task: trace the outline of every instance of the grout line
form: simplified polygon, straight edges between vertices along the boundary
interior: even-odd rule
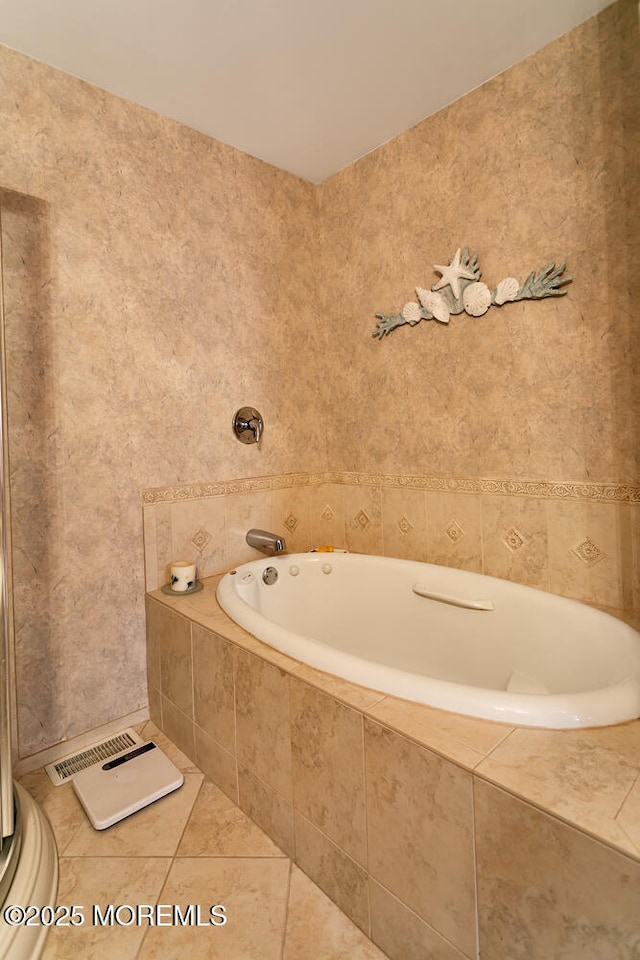
[[[190,719],[193,726],[195,727],[195,689],[194,666],[194,642],[193,635],[194,627],[197,625],[195,620],[189,618],[189,658],[190,674],[191,714]],[[194,732],[194,754],[195,752],[195,730]]]
[[[630,795],[640,778],[640,771],[629,787],[612,818],[615,821],[620,814]],[[625,829],[621,827],[621,829]]]
[[[369,805],[368,800],[368,787],[367,764],[366,741],[366,724],[367,718],[364,713],[361,714],[362,748],[363,788],[364,824],[364,845],[366,866],[364,866],[366,877],[367,919],[367,936],[373,943],[372,936],[371,880],[371,875],[369,867],[370,861],[368,814]]]
[[[514,734],[517,729],[523,729],[515,726],[513,726],[507,729],[503,737],[492,747],[484,755],[483,759],[487,759]],[[480,764],[483,761],[479,761]]]
[[[233,711],[233,756],[235,776],[237,805],[240,807],[240,761],[238,757],[238,726],[237,707],[238,703],[237,694],[237,668],[238,656],[236,651],[239,649],[238,645],[228,640],[224,642],[230,644],[231,667],[232,681]]]
[[[201,770],[200,774],[203,778],[199,787],[194,797],[192,804],[185,821],[184,825],[177,842],[174,850],[173,859],[178,855],[178,851],[188,827],[196,805],[207,779]],[[183,776],[187,776],[184,773]]]
[[[290,859],[297,863],[298,850],[297,849],[297,836],[295,820],[296,813],[295,798],[295,789],[296,779],[294,769],[293,726],[293,718],[294,714],[292,698],[293,698],[293,676],[289,674],[286,681],[287,685],[288,707],[289,744],[290,774],[290,785],[291,791],[290,798],[287,802],[291,812],[292,846],[292,853]],[[273,788],[277,796],[282,796]]]
[[[293,863],[289,857],[289,868],[287,878],[286,893],[284,905],[284,913],[282,933],[280,953],[280,960],[284,960],[285,956],[287,936],[291,890],[291,880],[293,865]]]
[[[480,960],[480,933],[479,910],[479,895],[478,872],[476,823],[476,778],[472,774],[471,781],[471,824],[473,861],[474,909],[475,928],[476,942],[476,960]]]
[[[486,575],[485,556],[485,522],[482,497],[480,499],[478,505],[478,509],[480,548],[480,572]]]
[[[168,878],[174,863],[174,857],[166,858],[169,862],[168,863],[167,870],[160,888],[157,893],[154,906],[161,902],[161,898],[164,890],[167,884]],[[144,932],[134,958],[136,960],[141,955],[145,941],[151,927],[148,925]]]
[[[58,838],[52,824],[51,827],[54,837],[58,858],[61,859],[65,856],[65,852],[83,827],[86,814],[79,801],[76,795],[71,782],[67,782],[66,786],[68,787],[68,794],[78,806],[82,812],[84,818],[80,822],[63,848],[60,847]],[[57,786],[61,786],[64,788],[65,784],[61,784]]]
[[[461,948],[454,943],[450,938],[439,930],[429,921],[419,914],[396,894],[384,883],[378,878],[372,877],[372,883],[379,887],[390,899],[396,902],[421,925],[426,928],[445,945],[452,951],[451,956],[455,953],[459,960],[469,960],[466,954],[461,953]],[[371,940],[375,947],[386,957],[388,956],[383,950],[375,941]],[[479,954],[470,960],[481,960]],[[389,956],[388,960],[397,960],[397,954],[395,958]],[[430,954],[430,956],[435,958],[435,954]],[[447,950],[447,958],[449,955],[449,950]]]

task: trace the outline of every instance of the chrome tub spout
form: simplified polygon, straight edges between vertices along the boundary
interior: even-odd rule
[[[248,545],[266,554],[271,555],[281,553],[286,550],[286,543],[284,538],[276,534],[266,531],[258,529],[250,529],[246,535],[246,541]]]

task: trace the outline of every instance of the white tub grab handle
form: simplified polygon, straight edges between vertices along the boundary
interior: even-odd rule
[[[495,609],[492,601],[488,599],[468,599],[434,591],[419,583],[415,583],[412,587],[413,592],[419,596],[467,609],[486,611],[491,611]]]

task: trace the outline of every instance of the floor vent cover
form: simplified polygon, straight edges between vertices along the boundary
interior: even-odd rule
[[[119,734],[60,760],[45,766],[47,772],[53,784],[57,786],[73,778],[75,774],[130,747],[143,743],[142,739],[133,729],[128,729]]]

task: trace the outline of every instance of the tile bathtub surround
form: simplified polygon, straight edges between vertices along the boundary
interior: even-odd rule
[[[157,689],[151,698],[160,704],[159,725],[175,729],[196,752],[203,737],[211,746],[207,775],[261,827],[392,960],[421,960],[432,955],[447,960],[476,959],[476,922],[482,950],[490,957],[518,956],[522,943],[528,946],[522,957],[574,956],[570,930],[596,924],[601,956],[614,956],[623,931],[636,921],[624,899],[590,913],[589,864],[629,883],[631,900],[640,896],[640,720],[610,728],[558,731],[518,728],[444,712],[368,690],[317,671],[269,648],[232,623],[215,603],[216,578],[209,579],[201,593],[179,599],[157,592],[148,597],[151,649],[159,646],[152,633],[168,637],[174,628],[180,645],[185,623],[191,624],[192,640],[228,665],[202,688],[207,710],[200,714],[197,693],[193,716],[209,716],[212,689],[217,689],[225,722],[217,728],[226,746],[214,740],[217,720],[207,719],[212,737]],[[495,880],[491,858],[502,812],[497,795],[524,825],[522,842],[534,860],[546,863],[537,816],[569,856],[569,867],[581,879],[575,897],[560,902],[549,939],[538,939],[534,900],[508,895],[508,907],[501,906],[504,886]],[[236,744],[229,738],[231,708],[236,716]],[[554,884],[541,867],[535,883]],[[501,917],[494,943],[491,930],[495,913]],[[504,859],[513,838],[504,841]],[[202,656],[196,669],[206,669]],[[154,673],[162,684],[162,669]]]
[[[238,648],[234,649],[234,677],[236,732],[236,755],[240,764],[286,800],[290,801],[292,794],[292,767],[288,678],[285,671],[261,658]]]
[[[611,849],[487,783],[478,780],[475,793],[480,947],[483,960],[504,960],[506,956],[534,960],[605,960],[635,960],[640,943],[638,920],[638,899],[640,895],[640,863]]]
[[[469,772],[377,723],[365,720],[365,754],[367,766],[367,824],[370,874],[410,909],[471,958],[476,954],[472,778]]]
[[[216,485],[216,497],[207,496],[211,485],[150,490],[143,492],[147,589],[152,590],[167,582],[167,566],[180,549],[197,564],[199,578],[219,574],[242,562],[262,556],[243,542],[247,530],[253,525],[284,534],[289,552],[303,551],[326,544],[363,552],[448,565],[504,578],[616,610],[638,610],[637,568],[640,562],[639,487],[582,483],[470,479],[328,473],[275,476]],[[210,515],[224,519],[214,552],[209,545],[215,540],[207,525]]]
[[[309,474],[271,476],[213,484],[195,484],[176,487],[148,489],[142,491],[146,586],[149,591],[168,582],[168,567],[172,559],[185,558],[196,563],[198,577],[202,578],[226,571],[232,566],[255,558],[261,555],[246,544],[246,532],[253,527],[272,530],[285,536],[289,552],[309,550],[314,542],[310,519]]]
[[[363,761],[363,727],[362,714],[332,697],[292,677],[289,682],[289,694],[291,706],[291,721],[290,736],[292,756],[293,802],[295,809],[360,865],[367,866],[367,849],[365,829],[365,773]],[[326,793],[326,783],[333,784],[330,799]]]
[[[235,753],[235,706],[233,692],[233,649],[228,642],[197,625],[193,625],[192,632],[194,722],[225,749]]]
[[[283,851],[150,722],[138,729],[144,739],[154,739],[185,775],[185,783],[179,790],[103,832],[92,829],[69,783],[54,788],[43,769],[25,775],[20,782],[37,799],[52,826],[59,854],[59,883],[56,903],[81,905],[85,920],[82,926],[51,928],[44,947],[43,960],[146,960],[182,956],[200,960],[307,960],[342,960],[347,956],[356,960],[386,960],[384,956],[292,862]],[[224,904],[228,921],[222,928],[169,925],[100,926],[91,922],[94,903],[105,913],[107,905],[177,905],[184,913],[189,904],[199,904],[202,920],[208,919],[211,903]]]

